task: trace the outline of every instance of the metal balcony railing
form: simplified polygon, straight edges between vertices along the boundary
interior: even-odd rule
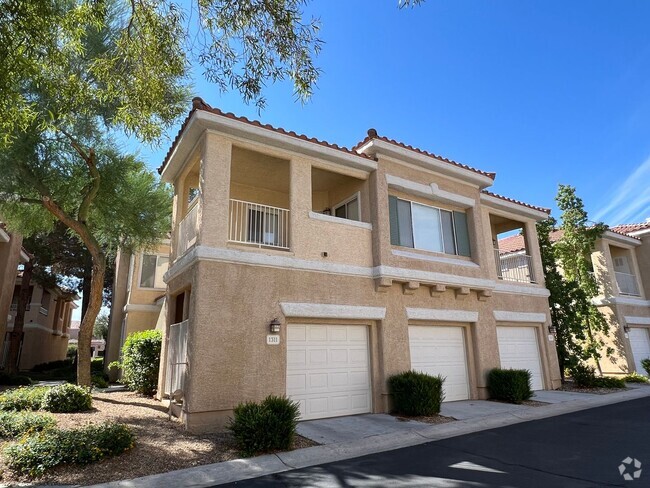
[[[640,293],[636,276],[632,274],[620,272],[615,272],[617,284],[621,295],[636,296],[640,296]]]
[[[535,283],[535,281],[532,264],[532,259],[530,255],[522,254],[512,254],[504,255],[500,254],[499,248],[494,250],[498,278],[505,281],[510,281],[524,283]]]
[[[229,241],[239,243],[254,244],[260,247],[268,247],[289,250],[289,210],[240,200],[230,199]]]
[[[176,255],[181,256],[196,243],[196,240],[198,236],[198,205],[196,199],[194,204],[180,223],[178,227],[177,240],[177,250]]]

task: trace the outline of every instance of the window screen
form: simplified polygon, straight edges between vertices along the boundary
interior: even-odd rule
[[[155,280],[155,276],[157,261],[157,255],[142,255],[142,266],[140,283],[140,287],[147,288],[154,288]]]

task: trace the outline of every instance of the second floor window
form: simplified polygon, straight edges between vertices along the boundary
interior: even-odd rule
[[[149,288],[162,289],[166,288],[163,277],[168,268],[169,258],[163,256],[142,254],[142,259],[140,280],[140,288]]]
[[[401,246],[454,255],[467,256],[471,255],[466,213],[446,210],[409,201],[390,196],[389,201],[391,244]]]
[[[357,192],[356,194],[344,201],[334,207],[334,214],[336,217],[353,220],[360,221],[359,196]]]

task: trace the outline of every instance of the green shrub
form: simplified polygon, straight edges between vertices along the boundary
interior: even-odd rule
[[[128,426],[114,423],[91,425],[83,428],[67,430],[51,429],[35,434],[23,437],[20,441],[9,444],[4,450],[5,459],[8,465],[12,470],[32,476],[39,476],[52,467],[62,464],[88,464],[109,456],[118,455],[133,447],[135,438]]]
[[[628,374],[623,378],[625,383],[648,383],[649,381],[648,377],[642,375],[636,372],[633,372]]]
[[[596,377],[594,368],[583,363],[579,363],[570,369],[570,373],[576,386],[584,388],[590,388],[595,387],[596,383]]]
[[[5,438],[16,438],[29,433],[39,432],[56,426],[56,421],[54,417],[49,414],[26,411],[21,412],[11,411],[0,411],[0,437]]]
[[[151,395],[156,391],[158,380],[160,356],[162,341],[161,331],[153,330],[131,333],[127,338],[122,349],[122,362],[118,365],[122,370],[122,381],[132,390],[145,395]]]
[[[104,388],[108,388],[109,384],[108,382],[103,375],[99,375],[93,374],[91,380],[92,385],[97,388],[104,389]]]
[[[423,373],[415,371],[408,371],[393,376],[388,379],[389,389],[393,399],[393,406],[396,413],[408,416],[431,416],[439,413],[441,404],[444,398],[443,385],[445,379],[440,376],[433,376]]]
[[[488,376],[488,390],[491,398],[516,404],[520,404],[532,397],[533,393],[531,387],[531,373],[527,370],[495,368],[491,370]]]
[[[88,390],[79,386],[71,384],[63,384],[51,388],[45,394],[42,401],[41,408],[47,411],[59,413],[66,413],[86,411],[92,408],[92,397]]]
[[[648,375],[650,375],[650,358],[646,358],[641,361],[641,365]]]
[[[94,373],[103,374],[104,368],[104,359],[103,357],[99,357],[97,358],[92,358],[91,363],[91,371]]]
[[[30,378],[26,376],[20,375],[11,375],[4,372],[0,372],[0,385],[13,386],[28,386],[32,383]]]
[[[622,389],[626,388],[624,378],[613,377],[603,376],[601,377],[596,377],[595,380],[594,386],[601,388],[607,388]]]
[[[286,398],[271,395],[260,403],[248,402],[238,405],[234,410],[234,418],[230,421],[228,428],[233,434],[239,448],[245,456],[277,450],[286,450],[291,448],[295,435],[297,422],[300,415],[298,403]]]
[[[66,356],[68,359],[73,360],[76,356],[78,348],[76,344],[75,344],[68,345]]]
[[[58,360],[44,363],[37,364],[30,370],[33,372],[42,372],[52,370],[59,369],[67,367],[72,366],[73,362],[71,359],[66,359],[62,360]]]
[[[40,410],[44,395],[50,390],[50,387],[35,386],[31,387],[21,387],[17,389],[9,390],[1,394],[0,395],[0,410],[15,410],[19,411],[24,410]]]

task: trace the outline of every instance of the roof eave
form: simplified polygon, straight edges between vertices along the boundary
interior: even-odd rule
[[[304,139],[285,134],[256,125],[226,117],[203,110],[195,110],[180,136],[166,164],[163,168],[161,174],[163,181],[172,182],[182,168],[187,157],[204,131],[208,130],[285,150],[296,152],[302,155],[312,157],[370,173],[377,169],[377,163],[371,159],[349,153]]]
[[[478,186],[481,189],[491,186],[494,182],[493,178],[479,173],[475,171],[458,166],[439,159],[404,148],[379,139],[372,139],[356,148],[357,152],[366,154],[374,157],[379,154],[406,161],[421,167],[434,170],[444,175],[456,178]]]
[[[641,240],[635,237],[624,235],[608,230],[603,233],[604,234],[600,237],[608,240],[627,245],[638,246],[642,244]]]
[[[538,221],[547,219],[549,215],[547,212],[529,207],[525,205],[520,204],[499,198],[485,193],[481,193],[480,198],[481,202],[489,206],[506,212]]]

